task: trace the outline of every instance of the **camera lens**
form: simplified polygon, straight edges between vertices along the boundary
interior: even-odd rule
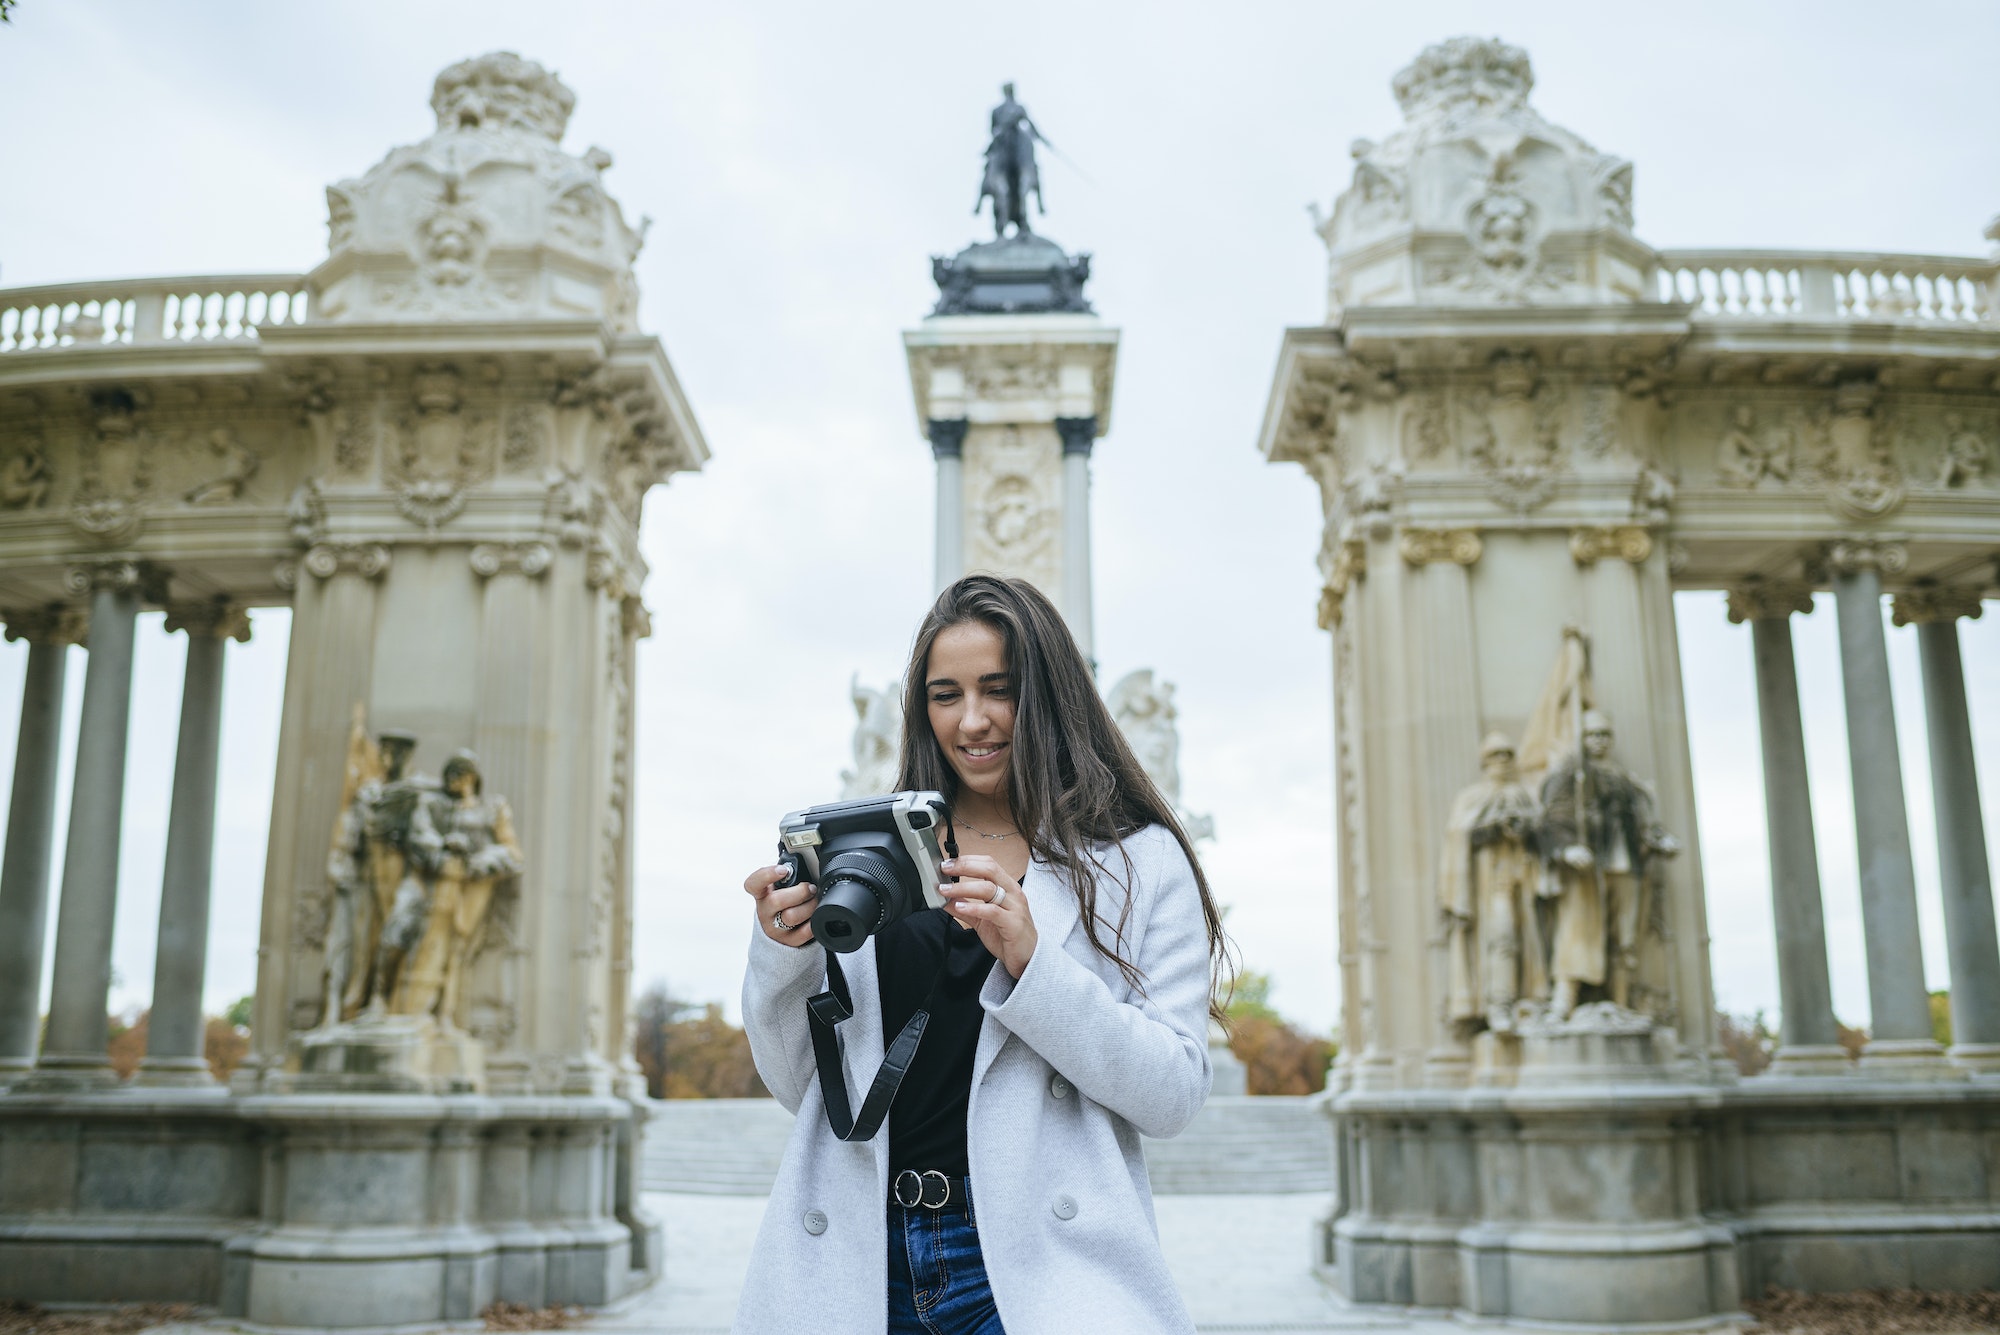
[[[820,902],[811,919],[814,937],[835,951],[846,952],[858,948],[866,937],[892,919],[904,896],[898,866],[883,852],[869,848],[853,848],[835,852],[823,863]]]

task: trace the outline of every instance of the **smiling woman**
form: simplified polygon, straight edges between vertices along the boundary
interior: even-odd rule
[[[805,923],[786,916],[814,898],[814,886],[785,886],[783,868],[760,868],[745,883],[758,908],[742,1005],[754,1057],[767,1085],[798,1117],[759,1237],[736,1329],[774,1330],[809,1301],[841,1332],[940,1331],[977,1335],[1051,1329],[1186,1331],[1193,1327],[1160,1254],[1138,1137],[1176,1135],[1206,1101],[1211,1081],[1206,1035],[1216,977],[1227,957],[1218,913],[1188,839],[1099,700],[1082,654],[1049,600],[1025,581],[976,574],[947,587],[919,628],[906,681],[901,788],[945,794],[962,851],[946,863],[945,906],[897,919],[846,960],[863,1069],[920,1009],[930,1017],[890,1114],[888,1139],[857,1155],[829,1130],[816,1077],[805,1002],[828,975]]]

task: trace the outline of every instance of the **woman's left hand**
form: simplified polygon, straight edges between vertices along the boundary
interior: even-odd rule
[[[1017,880],[988,855],[966,855],[943,862],[943,869],[958,878],[942,887],[949,914],[962,924],[975,930],[984,946],[1017,981],[1031,960],[1038,938],[1026,898]]]

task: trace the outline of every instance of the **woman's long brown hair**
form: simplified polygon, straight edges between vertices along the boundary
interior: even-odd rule
[[[1058,611],[1040,591],[1024,580],[976,574],[959,579],[940,595],[918,629],[905,677],[903,742],[898,788],[934,791],[955,802],[960,782],[932,731],[928,713],[927,665],[934,642],[945,629],[975,621],[1001,636],[1016,705],[1007,785],[1010,808],[1033,853],[1054,868],[1078,898],[1082,921],[1094,950],[1116,965],[1129,984],[1143,992],[1142,972],[1121,951],[1132,903],[1126,894],[1108,943],[1100,932],[1095,871],[1105,869],[1100,846],[1119,845],[1128,891],[1133,867],[1121,841],[1153,823],[1170,831],[1192,866],[1206,927],[1211,963],[1211,1015],[1223,1020],[1221,999],[1233,982],[1233,964],[1220,916],[1199,859],[1177,815],[1143,769],[1099,696],[1090,668]]]

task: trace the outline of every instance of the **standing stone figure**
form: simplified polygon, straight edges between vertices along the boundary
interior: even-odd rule
[[[1582,715],[1581,755],[1571,754],[1551,771],[1542,785],[1540,846],[1556,890],[1557,910],[1550,972],[1555,986],[1550,1012],[1564,1018],[1575,1008],[1584,987],[1601,988],[1612,1003],[1629,1008],[1638,971],[1641,932],[1652,925],[1655,914],[1648,871],[1653,858],[1671,858],[1680,852],[1681,842],[1653,820],[1651,794],[1643,783],[1609,759],[1614,737],[1607,716],[1592,709]]]
[[[893,792],[898,774],[902,726],[901,683],[894,683],[883,691],[859,685],[858,674],[851,680],[850,695],[858,717],[851,742],[855,768],[842,771],[841,800],[852,800]]]
[[[393,968],[401,960],[401,948],[385,952],[385,939],[400,940],[407,929],[401,922],[391,934],[397,904],[423,897],[421,877],[435,840],[419,797],[436,788],[432,780],[404,773],[417,739],[406,732],[384,731],[370,747],[358,710],[349,744],[346,801],[336,822],[327,871],[335,896],[328,941],[328,983],[323,1025],[333,1025],[367,1009],[382,1010],[393,987]]]
[[[1493,732],[1481,743],[1481,778],[1458,793],[1448,817],[1439,870],[1439,899],[1449,937],[1449,1017],[1456,1021],[1479,1022],[1498,1034],[1514,1030],[1518,1002],[1547,1000],[1549,988],[1545,949],[1537,908],[1545,883],[1537,850],[1542,812],[1532,793],[1519,780],[1514,746],[1505,736]]]
[[[389,1007],[396,1014],[428,1015],[464,1028],[462,1005],[464,978],[475,954],[499,883],[520,874],[524,861],[513,830],[510,808],[503,797],[486,797],[477,757],[463,749],[446,762],[442,777],[443,792],[428,796],[423,804],[428,826],[437,839],[434,872],[426,899],[427,915]]]
[[[1034,194],[1037,210],[1044,213],[1035,153],[1035,141],[1048,143],[1014,95],[1014,83],[1003,84],[1003,101],[991,114],[991,137],[985,153],[985,170],[979,199],[975,206],[975,215],[988,198],[992,199],[996,238],[1005,238],[1007,225],[1013,223],[1019,235],[1032,234],[1026,203],[1028,194]]]
[[[1190,813],[1182,806],[1180,773],[1178,763],[1179,741],[1173,683],[1155,680],[1152,669],[1137,669],[1123,676],[1107,695],[1107,706],[1121,732],[1145,772],[1178,815],[1189,838],[1198,841],[1214,838],[1214,823],[1211,815]]]

